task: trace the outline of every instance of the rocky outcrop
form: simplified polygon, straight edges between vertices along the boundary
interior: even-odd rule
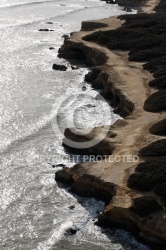
[[[104,130],[103,132],[103,127],[96,127],[98,128],[94,128],[89,134],[86,129],[76,129],[74,128],[70,129],[66,129],[64,133],[65,137],[63,141],[63,143],[68,150],[73,150],[78,153],[80,154],[93,155],[101,155],[99,156],[106,155],[111,155],[113,151],[114,147],[114,146],[106,136],[107,136],[109,132],[102,138],[103,136]],[[83,143],[83,148],[79,148],[79,144],[82,143]],[[68,145],[68,141],[69,139],[72,143]],[[93,138],[96,138],[94,143]],[[93,143],[94,144],[96,145],[93,146]],[[89,144],[91,144],[92,141],[92,145]]]
[[[53,64],[53,67],[51,67],[55,70],[62,71],[66,71],[67,69],[67,67],[65,65]]]
[[[86,64],[90,66],[95,65],[95,66],[105,64],[108,58],[103,52],[95,48],[92,47],[90,48],[83,43],[76,43],[78,42],[71,40],[73,39],[67,39],[69,40],[65,40],[64,45],[60,48],[58,56],[61,58],[70,59],[82,60],[86,62]]]

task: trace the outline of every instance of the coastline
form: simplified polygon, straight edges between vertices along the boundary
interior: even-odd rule
[[[166,232],[165,211],[164,202],[153,192],[144,192],[128,187],[128,177],[134,172],[137,165],[145,161],[145,156],[140,154],[141,150],[151,144],[161,139],[165,139],[165,135],[159,135],[149,132],[153,125],[165,118],[164,110],[157,112],[149,111],[145,106],[150,96],[157,92],[147,84],[154,79],[153,75],[143,67],[143,63],[129,60],[128,51],[116,50],[111,50],[94,41],[85,40],[84,37],[99,31],[115,30],[123,26],[125,20],[114,17],[105,19],[95,21],[83,22],[81,31],[72,33],[70,38],[65,40],[64,44],[60,50],[60,57],[67,59],[84,59],[88,65],[92,66],[92,71],[86,76],[86,80],[90,82],[94,88],[101,88],[103,97],[109,97],[116,112],[124,118],[124,120],[119,120],[112,126],[107,137],[95,146],[90,148],[86,153],[118,156],[129,155],[139,155],[139,163],[131,162],[124,163],[123,161],[110,163],[109,161],[98,162],[80,163],[69,169],[64,169],[56,173],[56,180],[71,183],[71,190],[79,195],[89,197],[95,197],[104,201],[107,206],[101,215],[99,215],[98,224],[102,226],[110,227],[115,226],[124,228],[140,237],[155,248],[157,246],[164,247],[166,243]],[[144,199],[149,195],[162,204],[162,209],[158,210],[143,217],[140,216],[131,209],[136,199],[140,197]],[[90,139],[100,132],[100,128],[95,128],[90,134],[84,135],[86,131],[83,131],[82,134],[77,136],[68,129],[65,132],[65,136],[74,141],[85,141]],[[140,13],[154,13],[154,7],[158,5],[159,1],[151,1],[150,7],[147,0],[139,9]],[[148,156],[150,160],[158,160],[160,157],[152,156]],[[161,160],[165,160],[165,153]]]

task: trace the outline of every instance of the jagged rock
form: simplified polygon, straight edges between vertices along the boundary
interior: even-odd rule
[[[62,37],[62,38],[67,39],[69,39],[69,35],[64,34]]]
[[[79,67],[72,65],[71,66],[72,70],[76,70],[80,68]]]
[[[129,7],[125,7],[121,10],[128,12],[132,12],[132,9]]]
[[[53,67],[52,67],[54,70],[65,71],[67,70],[67,67],[64,65],[53,64]]]

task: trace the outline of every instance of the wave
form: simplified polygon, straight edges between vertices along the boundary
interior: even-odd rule
[[[10,8],[21,7],[19,6],[23,7],[21,6],[31,5],[40,4],[50,2],[55,2],[52,0],[46,0],[46,1],[32,2],[28,2],[20,3],[16,4],[12,3],[4,5],[0,5],[0,9],[5,8]]]
[[[52,231],[50,238],[49,238],[44,242],[40,243],[37,248],[39,250],[47,250],[52,249],[52,246],[59,242],[63,237],[66,231],[73,227],[74,224],[73,221],[67,221],[63,223],[58,230],[57,232],[57,229],[56,229]]]
[[[81,8],[74,10],[68,11],[65,13],[60,14],[58,15],[50,16],[46,18],[42,18],[34,21],[30,21],[25,23],[19,23],[12,25],[5,26],[7,25],[3,26],[5,27],[0,28],[0,31],[5,29],[8,28],[22,27],[35,24],[41,23],[41,21],[44,22],[50,21],[52,19],[59,18],[63,18],[65,16],[69,16],[67,15],[78,13],[76,12],[80,13],[79,12],[84,10],[85,8],[86,7],[81,7]],[[88,9],[93,9],[96,7],[89,7]],[[54,2],[52,1],[45,1],[48,2]],[[21,4],[19,5],[23,5],[25,4]],[[42,3],[44,3],[43,1]],[[1,10],[1,6],[0,8]],[[87,10],[87,8],[85,9]]]
[[[49,118],[48,120],[44,121],[46,120],[39,121],[39,127],[38,124],[35,124],[36,126],[32,132],[25,134],[19,137],[18,137],[12,141],[9,142],[0,149],[0,153],[4,154],[9,152],[10,151],[14,149],[19,145],[28,141],[34,139],[34,136],[35,137],[45,129],[47,129],[51,124],[51,122]]]

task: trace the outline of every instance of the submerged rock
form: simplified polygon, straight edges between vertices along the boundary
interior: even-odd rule
[[[65,235],[72,235],[77,233],[75,232],[79,231],[74,227],[67,229],[65,233]]]
[[[46,32],[53,31],[55,30],[46,28],[44,29],[39,29],[40,32]]]
[[[65,164],[57,164],[56,167],[62,167],[62,168],[66,167],[67,168]]]
[[[75,207],[75,205],[71,205],[70,207],[69,205],[69,209],[73,210]]]
[[[64,65],[53,64],[53,67],[52,67],[54,70],[65,71],[67,70],[67,67]]]
[[[82,91],[86,91],[87,90],[86,86],[83,86],[82,89]]]

